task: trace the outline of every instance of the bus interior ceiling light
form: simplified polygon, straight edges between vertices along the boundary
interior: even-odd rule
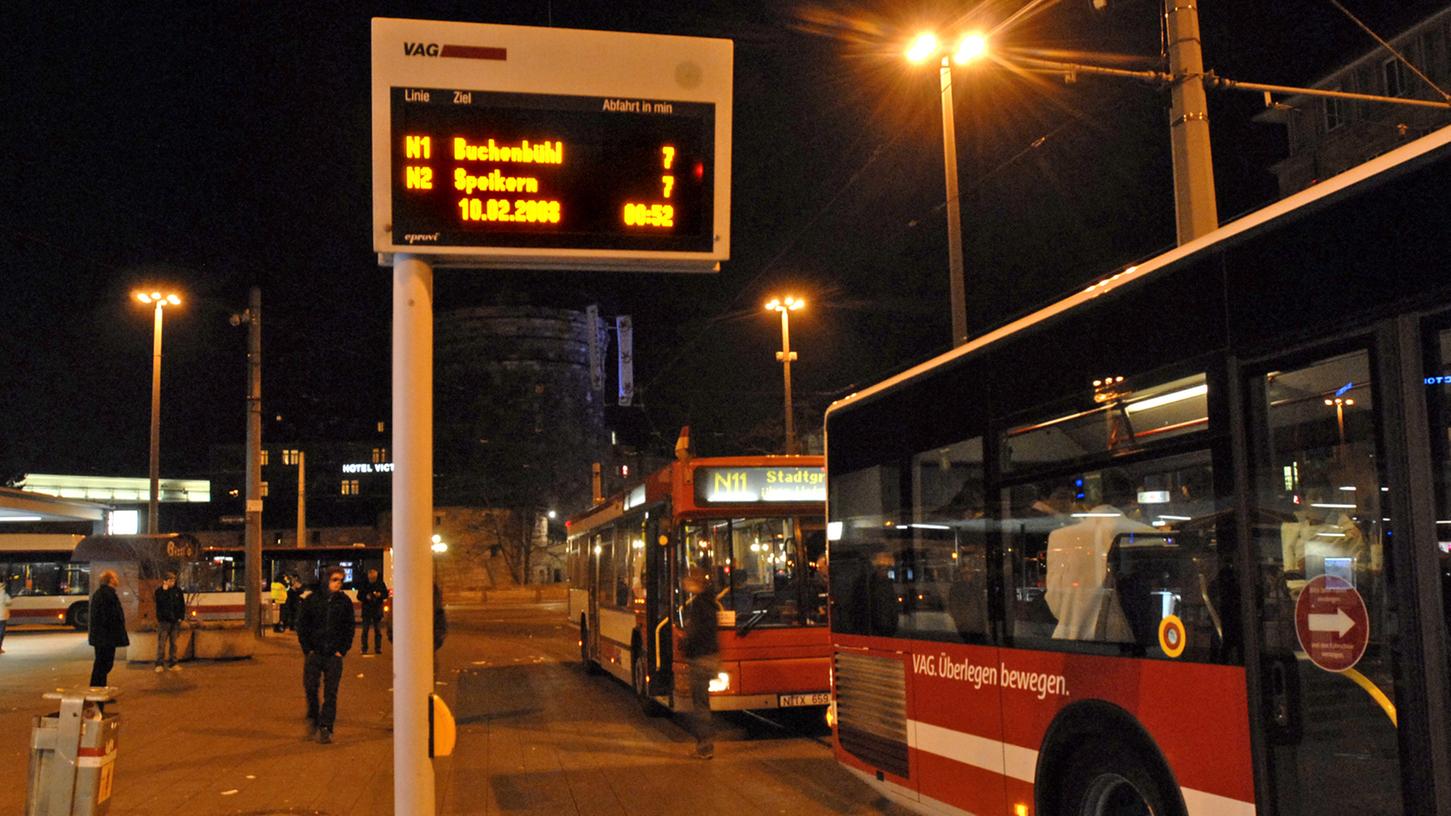
[[[1201,384],[1192,387],[1130,403],[1125,406],[1125,412],[1133,413],[1154,408],[1197,397],[1207,395],[1207,384]]]

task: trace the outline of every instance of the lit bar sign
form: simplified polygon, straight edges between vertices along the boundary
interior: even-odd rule
[[[695,470],[696,499],[702,503],[820,502],[826,500],[825,473],[821,467],[753,467],[723,468],[706,467]]]

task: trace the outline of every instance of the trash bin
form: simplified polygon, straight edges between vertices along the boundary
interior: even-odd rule
[[[116,687],[79,687],[44,694],[44,698],[60,700],[60,709],[55,713],[33,718],[26,816],[101,816],[108,812],[113,788],[119,719],[116,713],[103,713],[97,704],[113,701],[120,692]]]

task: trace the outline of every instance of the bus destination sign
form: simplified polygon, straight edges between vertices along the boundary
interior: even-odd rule
[[[824,468],[816,467],[757,467],[711,468],[698,468],[694,475],[697,500],[704,504],[723,503],[797,502],[824,502],[826,497]]]
[[[392,88],[392,204],[395,241],[412,246],[516,247],[709,252],[713,245],[714,104],[682,101],[496,92],[440,88]]]

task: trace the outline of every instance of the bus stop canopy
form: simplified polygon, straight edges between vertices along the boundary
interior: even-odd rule
[[[98,523],[104,521],[104,513],[110,508],[105,505],[56,497],[49,495],[9,488],[0,487],[0,522],[68,522],[85,521]]]

